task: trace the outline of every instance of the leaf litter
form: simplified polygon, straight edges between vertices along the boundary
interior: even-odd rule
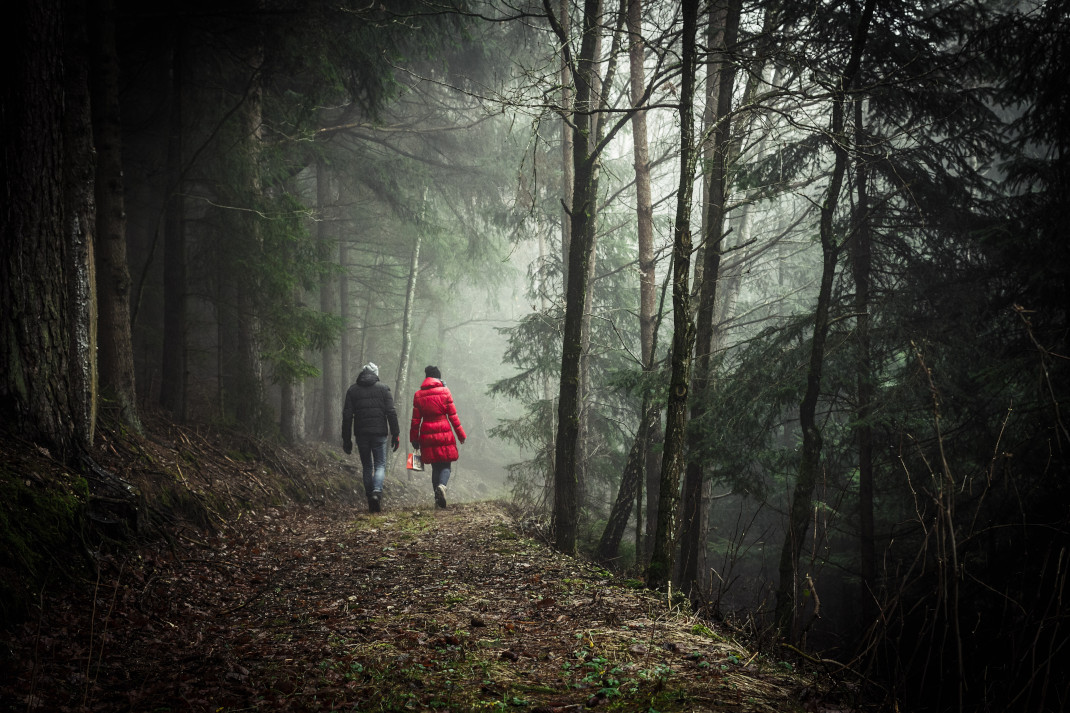
[[[83,587],[43,592],[39,614],[0,641],[0,711],[524,711],[550,713],[591,710],[660,712],[681,711],[779,711],[830,710],[815,703],[825,682],[791,671],[789,665],[752,653],[730,636],[668,605],[664,596],[630,586],[599,567],[562,555],[523,533],[503,503],[474,501],[443,510],[407,508],[369,515],[362,507],[330,505],[292,507],[245,512],[214,533],[143,545],[134,552],[99,556],[99,579]]]

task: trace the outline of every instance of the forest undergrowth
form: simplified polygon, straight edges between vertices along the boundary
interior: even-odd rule
[[[36,601],[0,634],[0,711],[584,711],[857,711],[853,685],[828,671],[801,671],[774,652],[758,653],[727,628],[700,620],[634,581],[550,549],[537,532],[521,526],[520,513],[503,501],[480,501],[471,487],[451,487],[451,507],[435,510],[426,484],[403,473],[388,477],[384,512],[372,515],[351,488],[357,477],[352,465],[319,449],[293,451],[230,435],[157,424],[154,439],[101,436],[97,478],[118,474],[139,493],[140,530],[127,540],[101,536],[101,529],[118,526],[122,507],[96,517],[97,527],[82,530],[70,552],[50,552],[55,572],[35,579]],[[89,482],[89,504],[119,506],[123,498],[91,494],[106,488]],[[49,476],[21,471],[26,488],[44,488]],[[47,461],[47,453],[14,461],[24,468]],[[5,441],[7,456],[16,457],[19,444]],[[9,502],[5,519],[18,515]]]

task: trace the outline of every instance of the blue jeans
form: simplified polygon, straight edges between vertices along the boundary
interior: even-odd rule
[[[385,465],[387,449],[388,436],[358,436],[355,440],[363,470],[363,482],[366,496],[370,496],[374,492],[381,492],[385,476]]]
[[[432,464],[432,484],[433,488],[439,485],[447,486],[451,472],[451,462],[437,462]]]

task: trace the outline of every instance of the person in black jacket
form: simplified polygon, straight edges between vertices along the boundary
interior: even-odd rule
[[[394,452],[398,450],[400,429],[390,389],[379,381],[377,364],[369,362],[362,369],[355,382],[347,391],[344,402],[342,430],[343,448],[346,454],[351,454],[354,437],[363,469],[363,482],[370,512],[380,512],[383,482],[385,475],[386,445],[389,434]]]

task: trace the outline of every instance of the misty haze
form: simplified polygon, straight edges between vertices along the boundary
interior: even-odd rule
[[[242,0],[236,1],[14,0],[2,34],[13,56],[0,96],[4,182],[0,279],[0,710],[820,711],[1051,712],[1070,709],[1070,529],[1066,216],[1070,213],[1070,4],[1065,0],[906,1]]]

